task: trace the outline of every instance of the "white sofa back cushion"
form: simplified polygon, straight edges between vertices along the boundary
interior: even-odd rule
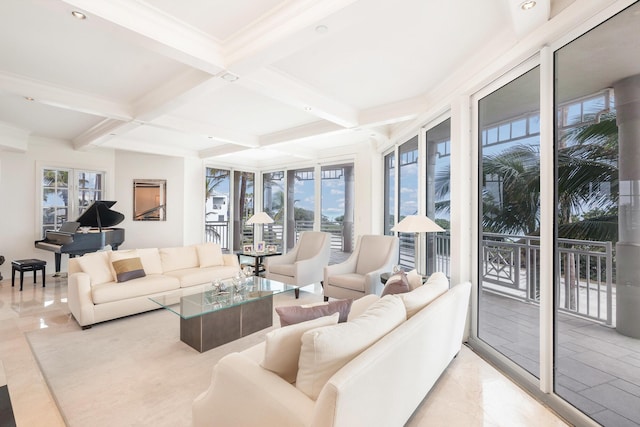
[[[109,255],[111,251],[102,251],[98,252],[86,254],[79,258],[78,259],[78,263],[83,272],[89,275],[91,285],[95,285],[114,281],[114,273],[112,272]]]
[[[312,399],[316,399],[327,381],[340,369],[359,354],[406,320],[405,306],[397,295],[390,295],[380,299],[369,307],[364,313],[351,321],[332,326],[318,328],[305,332],[302,337],[302,344],[296,381],[296,387]]]
[[[196,245],[196,249],[200,267],[203,268],[207,267],[220,266],[224,265],[224,260],[221,248],[218,244],[210,242],[202,244]]]
[[[424,285],[418,287],[412,291],[407,293],[399,294],[405,306],[406,310],[407,318],[410,318],[423,308],[449,289],[449,281],[444,273],[440,272],[437,272],[432,274]]]
[[[163,269],[160,254],[158,248],[145,248],[143,249],[136,249],[137,253],[141,260],[144,270],[147,275],[154,274],[163,274]]]
[[[194,268],[199,266],[199,262],[196,247],[194,246],[188,246],[184,247],[162,248],[159,250],[162,264],[163,272],[165,272],[189,268]]]
[[[298,364],[301,348],[301,337],[306,331],[325,326],[334,325],[338,323],[339,313],[334,314],[276,329],[270,332],[266,335],[264,357],[261,363],[262,367],[277,374],[282,378],[290,383],[295,383],[298,369]]]

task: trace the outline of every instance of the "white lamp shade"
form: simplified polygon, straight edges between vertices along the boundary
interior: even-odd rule
[[[273,223],[274,221],[269,215],[262,211],[258,212],[256,212],[253,216],[248,219],[246,223],[247,225],[258,224],[262,224]]]
[[[445,230],[428,217],[423,215],[408,215],[390,230],[396,232],[408,233],[431,232],[436,232],[445,231]]]

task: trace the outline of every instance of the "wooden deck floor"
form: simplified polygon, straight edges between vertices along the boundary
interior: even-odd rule
[[[640,426],[640,340],[621,335],[615,329],[590,321],[563,314],[556,314],[557,346],[555,361],[555,393],[603,425],[620,427],[631,426]],[[484,291],[480,303],[479,337],[539,378],[539,306]]]

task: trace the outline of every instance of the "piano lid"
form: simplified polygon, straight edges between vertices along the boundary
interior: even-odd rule
[[[116,211],[110,209],[117,201],[107,201],[101,200],[99,201],[95,201],[92,205],[87,208],[87,210],[77,218],[76,222],[80,223],[80,226],[96,227],[100,228],[105,227],[111,227],[118,224],[124,220],[124,215]]]

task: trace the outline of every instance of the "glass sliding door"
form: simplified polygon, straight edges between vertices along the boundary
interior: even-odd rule
[[[640,35],[639,29],[640,3],[635,4],[556,51],[554,60],[556,128],[555,137],[556,222],[555,259],[555,315],[554,392],[603,426],[640,426],[640,86]]]
[[[398,152],[399,165],[398,176],[398,193],[399,213],[398,222],[410,215],[418,215],[418,182],[419,178],[418,163],[418,137],[417,135],[400,146]],[[415,237],[414,233],[397,233],[400,240],[400,256],[399,265],[406,271],[416,268],[415,258],[416,254],[415,247]]]
[[[229,239],[230,191],[230,171],[213,168],[206,168],[205,185],[205,241],[218,243],[224,249],[229,249]]]
[[[540,74],[536,67],[479,100],[478,105],[479,194],[480,198],[478,257],[478,338],[539,379],[539,253],[540,145],[539,124]]]
[[[233,201],[234,207],[233,211],[234,223],[234,232],[233,245],[234,251],[240,251],[244,244],[254,244],[254,227],[251,225],[246,225],[246,221],[254,214],[254,173],[248,172],[234,171],[234,194]]]
[[[300,231],[313,230],[315,215],[315,183],[314,168],[306,168],[287,171],[287,224],[286,228],[287,238],[286,244],[289,249],[294,247],[297,241]]]
[[[353,219],[355,198],[354,175],[354,169],[353,164],[323,166],[321,170],[321,231],[330,233],[332,237],[331,251],[333,260],[346,259],[347,255],[353,251],[354,227]]]
[[[275,222],[271,224],[265,224],[263,227],[263,239],[266,245],[276,245],[280,251],[283,247],[284,218],[285,202],[285,176],[283,171],[263,173],[263,211],[269,215]]]
[[[436,271],[444,272],[449,278],[450,274],[450,235],[448,231],[450,227],[450,142],[451,135],[449,119],[426,131],[426,199],[426,215],[447,231],[439,233],[426,233],[426,274],[429,275]]]
[[[395,180],[396,182],[395,171],[395,151],[384,156],[384,235],[393,235],[391,229],[395,224],[395,220],[396,216],[395,211],[396,189]]]

